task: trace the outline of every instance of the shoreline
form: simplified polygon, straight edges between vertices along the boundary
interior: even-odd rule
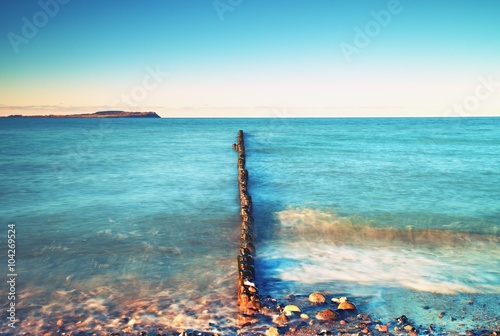
[[[360,336],[367,335],[381,336],[386,335],[408,336],[435,335],[500,336],[500,317],[496,316],[477,315],[479,311],[488,309],[495,313],[495,295],[483,295],[483,301],[472,295],[465,295],[459,300],[453,296],[437,296],[431,293],[427,294],[428,311],[442,315],[439,319],[443,324],[417,323],[416,315],[402,310],[400,314],[389,319],[382,319],[375,313],[368,311],[367,306],[370,298],[365,296],[355,296],[346,298],[358,309],[352,310],[339,309],[338,304],[331,299],[341,299],[342,293],[338,294],[326,291],[315,297],[324,297],[324,301],[311,302],[308,294],[292,294],[278,298],[268,296],[261,300],[262,305],[259,314],[253,315],[252,320],[235,322],[239,311],[236,292],[230,302],[219,301],[212,309],[219,312],[220,321],[214,321],[206,318],[204,311],[193,311],[175,312],[179,316],[190,316],[192,321],[196,321],[197,327],[191,328],[189,320],[185,320],[185,327],[175,327],[159,320],[163,315],[160,307],[155,307],[154,302],[144,300],[137,306],[125,306],[120,309],[122,315],[100,317],[95,314],[72,314],[73,316],[58,317],[52,314],[52,319],[46,320],[43,326],[32,324],[34,320],[23,322],[22,318],[17,324],[17,331],[13,333],[4,325],[0,331],[1,335],[33,335],[54,336],[59,335],[72,336],[95,335],[111,336],[136,335],[146,336],[177,335],[181,336],[250,335],[282,336],[289,335],[307,336],[314,335]],[[464,325],[456,314],[471,316],[476,315],[476,319],[489,319],[485,322],[478,321],[476,327]],[[234,325],[223,323],[223,319],[235,321]],[[406,301],[412,298],[398,298],[398,300]],[[489,301],[490,307],[483,307]],[[233,307],[230,313],[227,306]]]

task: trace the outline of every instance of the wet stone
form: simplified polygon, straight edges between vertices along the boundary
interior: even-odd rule
[[[412,331],[416,331],[416,330],[412,325],[408,324],[403,327],[404,330],[409,332]]]
[[[355,326],[359,329],[363,329],[362,330],[367,328],[367,324],[363,322],[361,323],[359,323]]]
[[[326,298],[325,297],[322,293],[316,292],[309,295],[309,301],[312,303],[319,304],[323,304],[326,302]]]
[[[321,331],[316,334],[316,335],[321,336],[329,336],[334,335],[334,332],[333,332],[329,330],[321,330]]]
[[[275,327],[270,327],[266,332],[266,336],[279,336],[280,334],[277,328]]]
[[[338,306],[337,309],[342,310],[356,310],[356,306],[353,304],[347,301],[343,301],[345,302],[341,302]]]
[[[387,333],[389,329],[390,328],[386,325],[377,325],[376,327],[379,332]]]
[[[398,316],[397,320],[399,324],[404,324],[408,323],[408,318],[404,315],[403,315],[399,317]]]
[[[239,314],[238,317],[238,323],[240,326],[244,326],[257,323],[258,321],[259,323],[259,319],[251,315],[241,314]]]
[[[284,314],[281,314],[279,315],[273,319],[273,323],[274,323],[281,326],[284,325],[286,325],[288,321],[288,317]]]
[[[322,311],[321,311],[316,314],[316,319],[324,321],[335,321],[339,319],[339,315],[337,313],[330,309],[326,309]]]
[[[295,305],[288,305],[284,307],[284,313],[288,315],[291,315],[295,313],[301,313],[301,309],[297,306]]]

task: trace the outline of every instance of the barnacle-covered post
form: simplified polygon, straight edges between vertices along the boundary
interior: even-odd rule
[[[258,313],[261,307],[261,302],[258,290],[255,284],[255,275],[254,256],[255,252],[254,237],[254,219],[252,215],[252,200],[248,190],[248,172],[245,168],[245,163],[246,159],[245,152],[244,135],[242,130],[238,130],[237,144],[233,144],[233,148],[238,152],[238,158],[237,162],[238,168],[238,179],[240,202],[240,213],[241,217],[240,234],[240,250],[237,258],[238,264],[238,300],[241,313],[245,315],[254,315]]]

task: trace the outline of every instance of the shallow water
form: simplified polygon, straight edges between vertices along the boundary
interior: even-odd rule
[[[403,298],[412,297],[414,302],[437,300],[434,305],[468,295],[491,307],[500,294],[500,254],[499,243],[500,213],[500,118],[445,119],[421,119],[67,119],[0,119],[1,187],[0,192],[2,240],[10,222],[17,225],[17,313],[19,329],[37,334],[46,330],[58,330],[57,321],[63,320],[62,330],[138,331],[145,327],[186,328],[234,333],[236,312],[236,256],[238,249],[239,219],[235,153],[231,148],[239,129],[245,130],[250,186],[256,216],[258,277],[261,293],[282,296],[318,290],[358,298],[365,308],[386,319],[406,313],[421,323],[434,311],[418,305],[405,305]],[[489,315],[498,318],[498,311],[490,307]],[[2,325],[1,333],[11,332]]]

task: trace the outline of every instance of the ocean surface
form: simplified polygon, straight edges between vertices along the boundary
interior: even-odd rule
[[[417,323],[453,328],[478,326],[494,328],[500,316],[500,118],[236,119],[40,119],[0,118],[0,220],[2,271],[0,335],[15,335],[30,331],[34,335],[67,330],[96,333],[187,328],[230,334],[237,334],[236,261],[239,244],[239,203],[237,187],[237,154],[231,147],[240,128],[245,132],[249,189],[253,199],[257,241],[257,281],[261,294],[283,299],[290,295],[306,295],[319,290],[330,296],[348,296],[361,310],[377,316],[383,323],[404,314]],[[16,330],[8,327],[7,225],[16,224]],[[438,319],[439,312],[446,312],[445,318]]]

